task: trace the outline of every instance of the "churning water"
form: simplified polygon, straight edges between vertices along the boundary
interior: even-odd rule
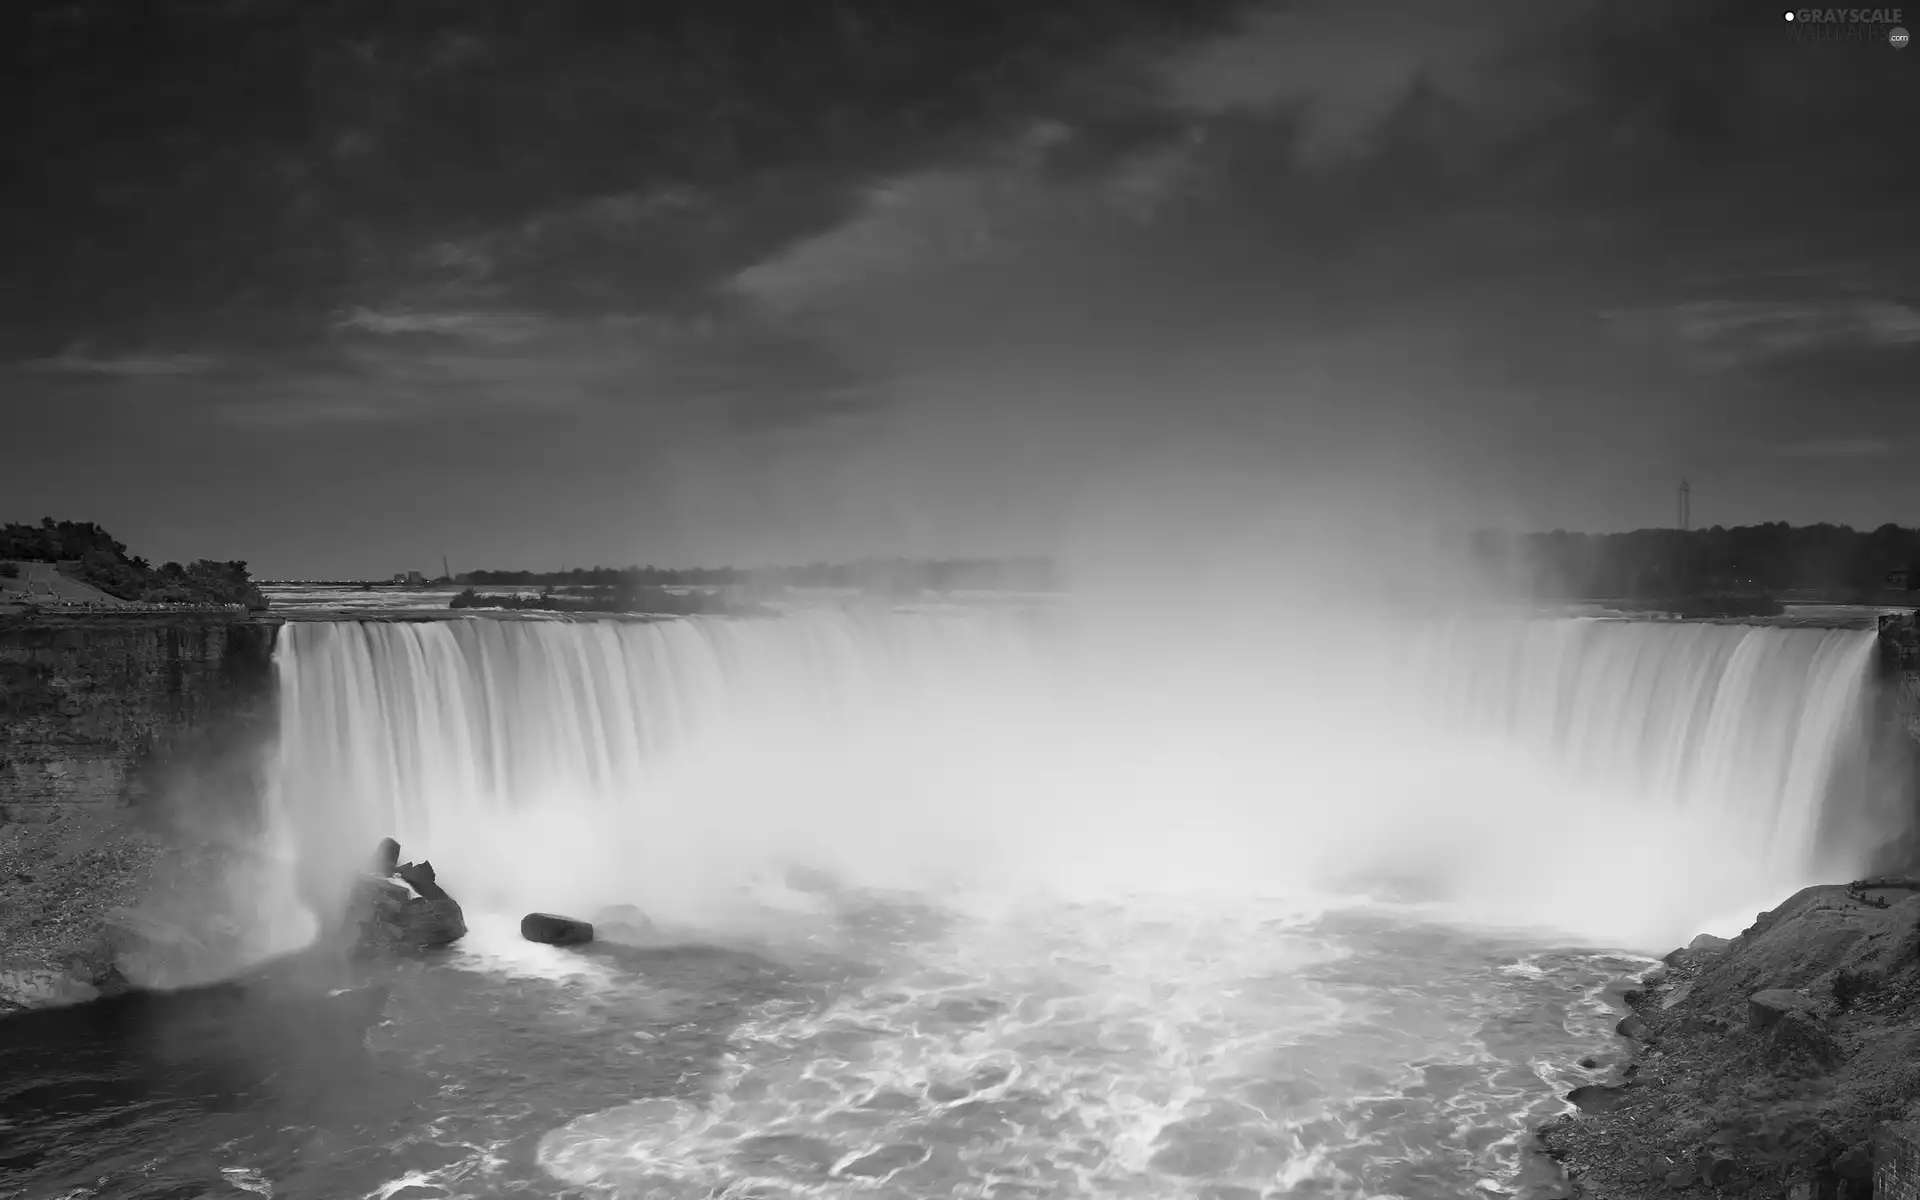
[[[297,1070],[222,1089],[217,1103],[109,1054],[112,1102],[71,1101],[41,1132],[32,1167],[77,1195],[790,1197],[1449,1197],[1525,1191],[1543,1181],[1523,1139],[1587,1073],[1575,1060],[1611,1051],[1606,986],[1699,929],[1770,905],[1817,873],[1856,867],[1873,829],[1870,806],[1842,781],[1861,756],[1870,633],[1595,621],[1434,621],[1395,626],[1316,621],[1278,631],[1188,617],[1148,626],[1017,612],[818,612],[753,621],[293,623],[281,634],[282,736],[270,811],[296,882],[266,913],[288,931],[331,904],[382,835],[432,860],[474,927],[457,951],[403,967],[365,1075],[326,1073],[325,1104]],[[630,903],[660,922],[659,945],[559,951],[518,941],[518,914]]]

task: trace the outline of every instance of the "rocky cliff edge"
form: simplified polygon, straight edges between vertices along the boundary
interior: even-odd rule
[[[1638,1043],[1636,1055],[1614,1079],[1569,1095],[1583,1111],[1555,1119],[1540,1130],[1542,1146],[1566,1168],[1574,1195],[1606,1200],[1686,1194],[1822,1200],[1907,1197],[1913,1184],[1900,1175],[1908,1148],[1902,1125],[1920,1112],[1920,884],[1900,879],[1804,888],[1729,943],[1706,937],[1671,955],[1626,997],[1632,1010],[1619,1029]]]

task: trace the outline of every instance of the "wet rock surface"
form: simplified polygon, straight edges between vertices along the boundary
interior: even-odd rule
[[[1687,1194],[1809,1200],[1867,1200],[1876,1164],[1889,1156],[1888,1124],[1920,1116],[1920,897],[1908,889],[1835,886],[1809,887],[1766,914],[1732,942],[1700,938],[1625,994],[1633,1011],[1619,1030],[1639,1042],[1633,1062],[1620,1075],[1631,1087],[1581,1088],[1570,1100],[1580,1109],[1542,1126],[1539,1142],[1565,1167],[1574,1195],[1609,1200]]]
[[[582,945],[594,941],[595,929],[591,923],[562,915],[547,913],[529,913],[521,921],[521,933],[526,940],[553,945]]]
[[[363,957],[409,950],[430,949],[450,945],[468,932],[461,907],[438,881],[431,863],[398,863],[399,845],[385,838],[376,854],[372,870],[355,883],[345,924],[353,936],[353,954]]]

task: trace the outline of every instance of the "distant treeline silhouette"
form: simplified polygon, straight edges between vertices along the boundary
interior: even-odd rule
[[[764,568],[705,568],[671,569],[652,566],[578,568],[559,572],[480,570],[460,574],[457,581],[477,586],[554,587],[558,588],[765,585],[899,591],[1001,590],[1046,591],[1058,589],[1057,575],[1052,561],[1041,557],[1008,559],[870,560],[860,562]]]
[[[0,559],[60,563],[65,574],[122,600],[164,604],[240,604],[257,611],[267,608],[267,600],[251,579],[245,561],[198,560],[186,565],[170,561],[155,569],[143,558],[127,554],[125,545],[114,539],[103,527],[91,522],[54,521],[50,516],[36,525],[20,523],[0,524]]]
[[[483,608],[588,613],[632,613],[686,615],[753,615],[764,611],[755,605],[732,603],[716,592],[700,590],[677,592],[658,586],[617,585],[608,587],[587,587],[562,593],[548,593],[530,596],[516,594],[490,595],[469,586],[450,600],[450,609]]]
[[[1833,524],[1798,526],[1777,522],[1756,525],[1693,530],[1645,529],[1624,533],[1590,534],[1561,531],[1523,534],[1483,531],[1474,536],[1474,556],[1482,566],[1541,594],[1559,598],[1647,600],[1691,596],[1751,596],[1793,591],[1814,591],[1842,597],[1912,589],[1920,582],[1920,530],[1887,523],[1869,532]]]

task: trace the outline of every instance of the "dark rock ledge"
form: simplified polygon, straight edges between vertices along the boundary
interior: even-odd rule
[[[1619,1028],[1635,1044],[1632,1058],[1613,1078],[1570,1097],[1581,1111],[1557,1117],[1539,1129],[1540,1146],[1564,1167],[1572,1195],[1590,1200],[1707,1195],[1772,1200],[1914,1200],[1920,1189],[1920,1093],[1920,882],[1884,880],[1807,888],[1766,914],[1729,944],[1708,937],[1672,954],[1625,997],[1632,1010]]]

